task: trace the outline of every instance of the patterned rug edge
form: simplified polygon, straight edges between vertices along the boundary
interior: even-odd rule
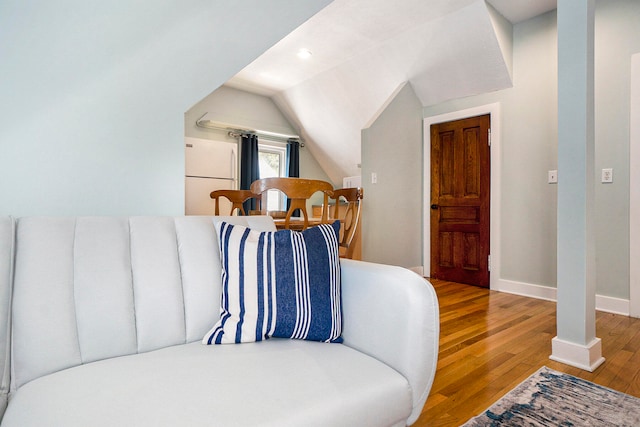
[[[500,426],[546,426],[550,425],[567,426],[640,426],[640,399],[571,375],[556,371],[544,366],[523,381],[497,401],[481,414],[471,419],[461,427]]]

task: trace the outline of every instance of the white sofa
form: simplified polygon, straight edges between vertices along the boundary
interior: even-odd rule
[[[56,426],[407,426],[419,418],[435,374],[438,350],[439,320],[437,298],[430,284],[414,273],[402,268],[341,259],[344,344],[275,339],[254,343],[203,346],[201,339],[219,317],[220,265],[214,222],[222,219],[261,230],[274,229],[270,217],[34,217],[20,218],[0,217],[0,413],[5,409],[1,427]]]

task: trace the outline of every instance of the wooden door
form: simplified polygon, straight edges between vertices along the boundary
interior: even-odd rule
[[[489,287],[490,175],[490,115],[485,115],[431,126],[431,277],[444,280]]]

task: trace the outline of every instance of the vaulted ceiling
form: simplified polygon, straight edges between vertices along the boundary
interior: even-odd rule
[[[424,107],[447,100],[511,87],[510,25],[556,8],[556,0],[487,0],[491,7],[482,0],[334,0],[331,4],[280,41],[229,81],[228,86],[271,97],[293,125],[297,127],[308,148],[334,182],[341,182],[344,176],[359,175],[361,130],[368,127],[384,107],[398,86],[409,81]],[[304,61],[297,57],[297,52],[303,48],[312,51],[312,56]]]

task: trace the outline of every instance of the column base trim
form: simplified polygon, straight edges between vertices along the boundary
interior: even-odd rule
[[[587,345],[582,345],[562,340],[556,336],[552,340],[552,354],[549,359],[572,366],[591,372],[598,368],[606,359],[602,356],[602,348],[600,339],[596,338]]]

